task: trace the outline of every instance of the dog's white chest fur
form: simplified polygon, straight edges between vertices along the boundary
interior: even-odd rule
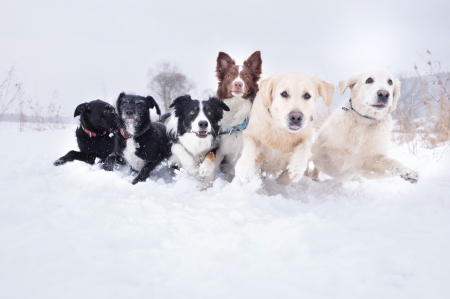
[[[126,142],[126,147],[123,153],[123,156],[127,162],[134,170],[139,171],[142,169],[145,164],[145,161],[137,156],[136,153],[136,143],[133,138],[129,138]]]
[[[136,151],[137,145],[133,138],[132,137],[126,140],[126,146],[123,152],[123,156],[127,162],[134,170],[139,171],[142,169],[145,164],[145,161],[136,155]],[[129,133],[133,135],[135,132],[134,121],[127,121],[126,124],[126,128]]]
[[[252,103],[250,100],[246,100],[240,97],[234,97],[230,99],[224,100],[224,103],[230,108],[230,112],[224,112],[224,116],[222,120],[221,125],[222,131],[227,131],[240,124],[249,116],[252,105]],[[227,158],[228,163],[234,166],[236,163],[241,153],[243,145],[243,136],[242,132],[236,133],[230,135],[226,134],[221,136],[221,143],[219,151]]]
[[[194,133],[186,133],[179,137],[179,141],[183,146],[192,156],[197,163],[202,160],[206,154],[210,151],[212,144],[212,137],[210,136],[202,139],[197,137]]]

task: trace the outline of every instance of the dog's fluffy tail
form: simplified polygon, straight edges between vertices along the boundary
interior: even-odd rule
[[[162,123],[166,125],[167,125],[167,124],[169,117],[170,119],[171,113],[166,113],[162,115],[161,115],[159,120],[157,121]]]

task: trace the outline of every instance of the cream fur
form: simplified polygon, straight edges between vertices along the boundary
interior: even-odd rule
[[[400,82],[388,71],[380,69],[371,69],[345,80],[339,82],[340,91],[342,95],[347,88],[351,88],[351,97],[354,107],[359,113],[376,118],[376,120],[367,119],[357,114],[350,109],[350,105],[346,102],[347,111],[340,109],[334,112],[321,128],[319,135],[312,147],[312,160],[315,166],[314,171],[310,174],[313,179],[318,180],[318,175],[320,171],[340,181],[351,179],[360,176],[368,178],[376,178],[397,175],[412,183],[417,183],[418,173],[408,168],[399,162],[386,156],[392,127],[391,112],[395,110],[400,93]],[[386,108],[380,110],[371,106],[376,103],[377,93],[380,88],[389,91],[391,95]],[[369,77],[373,79],[373,83],[369,84],[365,82]],[[388,84],[389,79],[393,81],[393,85]]]
[[[251,180],[257,171],[260,170],[270,175],[276,175],[279,183],[286,184],[299,181],[306,169],[312,141],[313,131],[309,118],[314,114],[317,97],[322,97],[328,107],[331,103],[334,86],[306,73],[296,72],[289,72],[275,75],[260,81],[260,89],[254,101],[250,116],[248,128],[244,132],[244,141],[242,154],[235,167],[236,179],[244,184]],[[288,115],[292,111],[301,111],[304,116],[301,127],[296,131],[290,130]],[[287,92],[289,97],[281,97],[282,92]],[[306,93],[310,95],[310,99],[303,98]]]

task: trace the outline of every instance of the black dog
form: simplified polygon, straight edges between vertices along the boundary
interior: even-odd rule
[[[101,100],[96,100],[88,103],[84,103],[77,106],[74,113],[74,117],[80,115],[80,126],[76,131],[77,142],[80,151],[70,151],[64,156],[55,161],[53,165],[58,166],[70,161],[77,160],[83,161],[90,164],[94,164],[96,158],[100,158],[102,163],[114,150],[115,138],[118,131],[118,117],[113,106]]]
[[[116,140],[116,145],[114,151],[107,159],[104,164],[104,169],[108,171],[112,171],[117,160],[122,156],[132,169],[139,172],[138,176],[131,182],[134,184],[147,179],[154,168],[166,158],[170,156],[170,147],[169,140],[166,134],[166,127],[161,123],[157,123],[151,122],[149,109],[156,108],[157,114],[160,115],[160,109],[154,99],[150,96],[145,97],[121,93],[118,98],[116,105],[120,119],[120,133]]]
[[[173,143],[171,148],[172,154],[169,160],[171,164],[180,165],[194,175],[197,173],[203,178],[203,187],[208,186],[214,175],[215,166],[215,155],[219,145],[219,138],[220,122],[223,116],[223,111],[229,111],[230,109],[226,104],[215,97],[211,97],[206,101],[193,100],[189,95],[176,98],[170,106],[174,108],[167,126],[168,133]]]

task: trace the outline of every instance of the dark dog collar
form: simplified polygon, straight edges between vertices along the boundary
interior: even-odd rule
[[[96,133],[88,130],[81,125],[80,125],[83,131],[91,137],[98,137],[96,136],[100,134],[98,134]],[[106,135],[107,132],[105,130],[101,135],[102,136]]]
[[[353,108],[352,104],[352,100],[350,97],[349,101],[351,109],[352,110],[357,114],[362,117],[373,120],[378,120],[375,118],[367,115],[363,115]],[[341,108],[345,111],[346,111],[350,110],[346,107],[343,107]]]
[[[149,125],[148,127],[145,128],[145,129],[138,133],[133,135],[134,134],[129,133],[125,128],[120,128],[120,132],[124,139],[128,139],[133,137],[136,138],[142,135],[150,129]]]

